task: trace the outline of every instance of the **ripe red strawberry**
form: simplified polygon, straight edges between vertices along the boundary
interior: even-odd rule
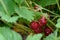
[[[42,33],[42,29],[38,29],[40,28],[34,30],[34,31],[36,34],[41,33]]]
[[[39,19],[39,23],[40,27],[43,27],[47,22],[46,18],[43,16]]]
[[[30,28],[35,30],[35,29],[39,28],[39,23],[35,21],[32,21],[30,24]]]
[[[47,26],[44,30],[45,35],[47,36],[52,33],[52,30],[49,28]]]
[[[39,26],[41,29],[44,25],[39,22]]]

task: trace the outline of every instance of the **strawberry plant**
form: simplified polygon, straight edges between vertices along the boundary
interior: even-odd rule
[[[60,13],[59,15],[60,11],[60,0],[0,0],[0,40],[60,40]]]

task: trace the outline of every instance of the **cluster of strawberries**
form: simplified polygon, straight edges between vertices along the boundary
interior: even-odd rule
[[[33,21],[30,23],[30,28],[36,33],[40,33],[45,32],[43,33],[47,36],[52,33],[52,30],[50,28],[46,27],[44,27],[47,23],[46,17],[42,16],[38,21],[39,22]],[[34,6],[34,8],[36,11],[37,9],[39,13],[40,11],[38,6]],[[43,28],[44,28],[44,29],[43,30]]]
[[[39,22],[33,21],[30,23],[30,28],[33,29],[34,32],[37,33],[42,33],[43,32],[43,28],[47,23],[47,21],[45,17],[43,16],[37,21]],[[44,27],[44,32],[47,37],[52,31],[50,28],[46,27],[45,29]],[[40,11],[38,6],[34,6],[34,9]]]

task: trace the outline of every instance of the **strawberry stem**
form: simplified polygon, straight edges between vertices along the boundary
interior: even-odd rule
[[[54,31],[47,23],[47,27],[49,27],[52,31],[53,32]]]
[[[16,28],[20,28],[28,32],[33,33],[33,31],[29,28],[21,24],[16,23],[14,24],[18,27]]]

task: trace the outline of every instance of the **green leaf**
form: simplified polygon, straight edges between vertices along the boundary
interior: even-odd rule
[[[28,36],[26,40],[41,40],[42,36],[42,34],[38,34],[32,35],[32,34]]]
[[[35,12],[35,17],[34,15],[35,19],[35,20],[39,20],[39,18],[40,18],[42,13],[39,12]]]
[[[34,19],[34,17],[32,16],[34,16],[32,11],[28,10],[26,7],[22,7],[20,8],[16,7],[15,10],[17,14],[18,14],[20,18],[23,18],[29,21],[35,20]]]
[[[5,12],[5,11],[1,3],[0,4],[0,10],[1,12]]]
[[[0,40],[6,40],[2,34],[0,34]]]
[[[15,13],[14,7],[15,9],[15,3],[11,0],[0,0],[0,7],[1,9],[0,10],[5,10],[1,12],[4,12],[9,15],[13,15],[11,14]]]
[[[22,40],[22,39],[21,35],[12,30],[7,27],[0,27],[0,40]]]
[[[12,16],[14,17],[10,17],[8,21],[7,19],[8,22],[15,23],[18,19],[20,17],[16,16]]]
[[[56,28],[60,28],[60,23],[57,23],[56,26]]]
[[[58,40],[60,40],[60,37],[58,37]]]
[[[56,0],[41,0],[39,3],[39,5],[43,6],[43,7],[56,4]]]
[[[18,19],[20,17],[16,16],[10,17],[10,16],[5,14],[4,12],[0,12],[0,17],[1,15],[2,20],[4,20],[11,23],[15,23]]]
[[[26,0],[15,0],[16,3],[21,4]]]
[[[56,31],[45,38],[43,39],[46,40],[58,40],[57,34],[58,28]]]
[[[0,0],[0,15],[3,21],[4,19],[5,21],[13,23],[16,22],[17,18],[18,20],[18,16],[9,17],[11,16],[11,15],[15,13],[15,6],[16,6],[14,2],[15,1],[9,0]]]
[[[56,28],[60,28],[60,17],[57,21]]]
[[[57,23],[60,23],[60,17],[57,21]]]

